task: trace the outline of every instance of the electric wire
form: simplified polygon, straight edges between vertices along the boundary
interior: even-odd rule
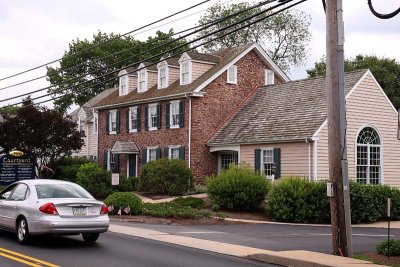
[[[400,13],[400,7],[394,11],[390,13],[386,14],[382,14],[377,12],[374,8],[372,4],[372,0],[368,0],[368,5],[370,10],[373,14],[375,16],[380,19],[388,19],[392,18]]]

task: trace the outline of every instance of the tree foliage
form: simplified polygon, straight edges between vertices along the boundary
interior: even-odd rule
[[[301,65],[304,61],[307,55],[306,48],[311,37],[309,28],[310,24],[310,16],[302,12],[294,10],[288,10],[275,15],[251,26],[243,29],[211,42],[205,45],[204,49],[209,52],[238,45],[256,42],[262,45],[274,62],[280,66],[283,70],[289,70],[292,65]],[[225,17],[232,14],[246,9],[255,4],[253,3],[242,2],[240,3],[227,5],[217,3],[206,10],[206,14],[200,18],[199,24],[203,25],[222,17]],[[210,27],[200,33],[201,36],[235,23],[259,12],[266,9],[262,7],[249,10]],[[209,40],[247,24],[247,22],[242,22],[235,26],[204,39]],[[268,16],[272,12],[266,12],[250,21],[254,21],[262,17]]]
[[[174,48],[180,45],[185,45],[186,41],[182,39],[160,48],[155,48],[161,45],[174,40],[173,36],[173,29],[166,33],[158,31],[154,37],[150,37],[145,41],[141,41],[129,36],[119,37],[115,33],[108,34],[99,32],[93,36],[93,40],[73,40],[60,62],[60,66],[56,68],[50,67],[47,70],[47,78],[52,87],[47,91],[55,97],[62,96],[54,101],[55,109],[61,112],[65,112],[70,105],[75,104],[82,105],[99,93],[106,89],[114,87],[118,81],[116,78],[118,73],[108,74],[123,67],[148,58]],[[187,46],[182,47],[172,53],[183,51]],[[160,58],[155,58],[152,62],[156,62]],[[95,45],[100,45],[92,49],[89,49]],[[145,52],[151,49],[155,49],[150,52]]]
[[[345,72],[348,71],[364,69],[368,69],[370,70],[393,104],[397,109],[400,108],[400,63],[394,59],[383,57],[379,57],[372,55],[358,55],[354,58],[346,59],[344,65]],[[314,64],[314,68],[307,70],[308,77],[325,76],[326,74],[326,60],[327,59],[323,58],[319,61]]]
[[[48,109],[44,107],[24,106],[17,110],[16,115],[4,115],[4,122],[0,122],[0,143],[6,152],[15,149],[22,150],[37,158],[39,162],[39,168],[51,160],[54,160],[62,156],[67,156],[71,155],[72,151],[80,149],[83,144],[84,133],[78,131],[76,123],[64,117],[56,111]]]

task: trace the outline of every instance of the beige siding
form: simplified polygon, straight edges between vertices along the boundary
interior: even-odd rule
[[[249,164],[254,169],[254,161],[255,149],[262,148],[281,148],[281,176],[284,177],[297,176],[304,177],[308,177],[309,169],[309,144],[305,142],[298,142],[294,143],[264,144],[254,145],[240,145],[240,161]],[[312,176],[312,159],[312,144],[310,144],[311,153],[310,154],[310,170]]]
[[[128,89],[128,93],[129,93],[136,89],[137,87],[137,83],[138,81],[137,76],[129,75],[128,78],[129,76]]]
[[[174,82],[178,80],[180,76],[180,72],[179,67],[169,67],[168,70],[168,76],[169,74],[168,81],[168,86],[172,84]]]
[[[93,131],[93,127],[94,125],[91,121],[88,125],[86,134],[88,141],[88,157],[92,155],[93,156],[97,156],[97,134],[94,134]]]
[[[384,183],[393,186],[400,187],[400,141],[397,140],[397,114],[383,93],[375,82],[370,74],[367,74],[354,91],[347,99],[347,133],[348,153],[349,177],[354,179],[356,175],[355,161],[356,139],[359,130],[366,126],[371,126],[378,130],[383,146],[383,175]],[[320,140],[318,143],[318,168],[319,178],[328,177],[328,171],[327,126],[320,132]]]
[[[192,62],[192,81],[194,81],[195,80],[206,72],[215,65],[211,64],[195,62]]]
[[[150,89],[152,87],[157,84],[158,80],[158,73],[156,72],[151,72],[149,71],[147,72],[148,76],[148,89]]]

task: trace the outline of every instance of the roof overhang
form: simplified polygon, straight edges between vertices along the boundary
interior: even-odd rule
[[[112,153],[115,154],[138,154],[139,152],[139,150],[135,143],[131,141],[116,141],[114,145],[111,150]]]

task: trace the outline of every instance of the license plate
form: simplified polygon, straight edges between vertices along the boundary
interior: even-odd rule
[[[73,215],[87,215],[87,209],[83,207],[73,207],[72,210],[73,211]]]

